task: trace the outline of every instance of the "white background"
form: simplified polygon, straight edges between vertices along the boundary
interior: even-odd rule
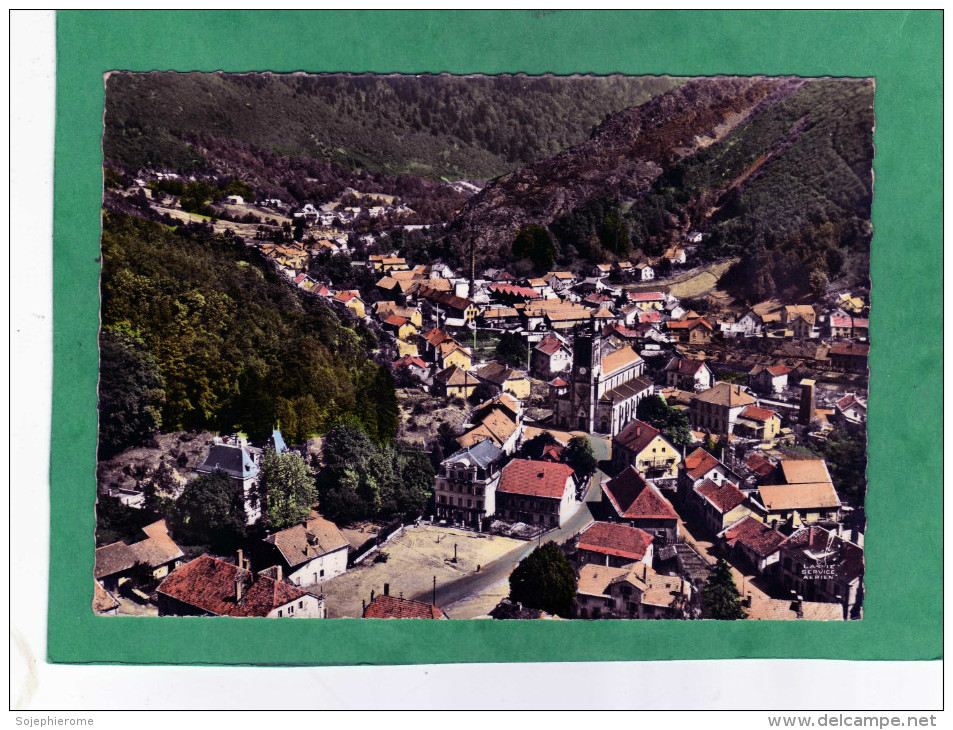
[[[40,717],[52,710],[72,710],[71,716],[89,716],[91,710],[128,709],[473,709],[477,708],[530,709],[685,709],[706,708],[775,710],[935,710],[941,706],[941,663],[933,662],[737,661],[316,668],[94,667],[45,664],[48,539],[48,466],[51,365],[52,154],[53,150],[54,66],[53,13],[44,11],[14,12],[11,39],[12,146],[11,287],[11,470],[10,559],[12,584],[10,698],[15,718]],[[97,713],[94,727],[175,722],[190,727],[214,718],[199,714],[147,718]],[[262,719],[251,714],[228,718],[244,725]],[[711,722],[736,725],[738,718],[724,713]],[[0,605],[7,605],[8,585],[2,581]],[[213,726],[225,725],[225,716],[215,716]],[[656,723],[669,723],[671,715],[656,717]],[[750,717],[756,726],[767,727],[765,720]],[[560,715],[555,721],[574,722],[572,716]],[[279,723],[293,718],[275,716]]]

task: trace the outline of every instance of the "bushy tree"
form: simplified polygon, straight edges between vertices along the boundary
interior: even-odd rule
[[[528,607],[533,608],[566,618],[571,617],[577,586],[575,571],[569,561],[555,542],[551,541],[537,548],[516,567],[509,578],[510,592],[509,596],[512,601],[519,602]]]
[[[259,490],[264,496],[267,509],[269,525],[272,530],[280,530],[307,518],[317,497],[317,490],[313,473],[300,454],[294,451],[279,453],[268,447],[263,456],[259,479]]]
[[[692,438],[688,416],[683,410],[672,408],[660,395],[652,395],[642,400],[637,406],[636,417],[640,420],[658,429],[676,446],[688,445],[692,443]]]
[[[171,527],[177,541],[185,544],[208,546],[213,552],[224,553],[229,552],[238,546],[246,533],[246,516],[243,497],[239,488],[223,470],[216,470],[209,474],[204,474],[189,482],[173,506],[171,517]]]
[[[140,445],[148,438],[158,432],[161,425],[161,411],[165,398],[162,378],[155,360],[141,339],[127,332],[112,328],[104,328],[100,334],[100,390],[99,407],[100,419],[99,440],[100,458],[107,458],[127,448]]]
[[[530,225],[524,227],[518,232],[513,244],[512,251],[517,258],[529,260],[536,271],[541,272],[548,270],[555,260],[556,250],[551,237],[546,229],[538,225]]]
[[[536,436],[523,442],[520,447],[518,454],[520,458],[539,460],[547,446],[559,444],[558,440],[548,431],[543,431]]]
[[[577,436],[570,439],[564,454],[564,458],[567,464],[572,467],[575,472],[582,477],[587,478],[594,474],[598,465],[590,440],[583,436]]]
[[[741,597],[736,585],[728,563],[722,559],[718,561],[711,573],[702,592],[703,618],[723,620],[732,620],[745,619],[747,615],[741,603]]]
[[[496,359],[501,362],[512,367],[522,368],[526,368],[527,364],[528,347],[527,340],[517,333],[511,332],[501,332],[499,338],[494,354]]]

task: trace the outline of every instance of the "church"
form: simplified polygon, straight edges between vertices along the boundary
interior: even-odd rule
[[[579,332],[574,339],[572,367],[568,375],[568,383],[562,376],[550,382],[550,394],[553,406],[553,423],[555,427],[614,436],[636,417],[636,409],[639,402],[654,392],[653,382],[643,376],[645,363],[629,345],[615,350],[602,335]]]

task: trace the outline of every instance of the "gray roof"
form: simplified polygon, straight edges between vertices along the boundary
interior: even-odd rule
[[[465,463],[483,468],[487,467],[502,457],[503,453],[501,449],[490,439],[486,439],[472,446],[460,450],[445,459],[444,462],[457,463]]]
[[[217,469],[224,471],[231,477],[241,479],[257,477],[259,469],[250,455],[244,448],[234,445],[216,444],[211,447],[208,455],[202,465],[196,469],[200,472],[211,472]]]
[[[288,450],[285,442],[279,430],[275,429],[272,434],[272,439],[275,450],[278,453],[282,453]]]

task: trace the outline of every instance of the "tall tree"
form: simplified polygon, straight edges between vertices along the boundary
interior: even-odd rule
[[[510,592],[510,599],[530,607],[566,618],[571,616],[577,587],[575,571],[569,561],[555,542],[550,541],[536,549],[515,568],[509,578]]]
[[[538,225],[530,225],[524,227],[518,232],[513,244],[513,253],[516,257],[529,260],[536,271],[543,272],[550,268],[555,260],[556,250],[551,237],[546,229]]]
[[[702,592],[703,618],[723,620],[732,620],[745,619],[747,615],[741,603],[741,597],[734,580],[728,563],[722,559],[716,565],[710,575]]]
[[[495,349],[495,358],[499,361],[512,367],[523,368],[527,368],[528,348],[527,340],[517,333],[504,331],[500,333],[499,339]]]
[[[564,456],[566,463],[573,468],[576,473],[582,477],[587,478],[594,474],[598,465],[590,440],[583,436],[574,436],[568,443]]]
[[[115,328],[103,328],[100,334],[100,397],[99,401],[100,423],[99,438],[100,458],[109,457],[127,448],[140,445],[146,439],[158,432],[161,425],[161,411],[165,398],[163,382],[157,363],[140,338]]]
[[[239,545],[246,533],[246,516],[243,497],[239,489],[226,472],[216,469],[211,473],[202,475],[188,483],[174,505],[171,516],[171,527],[177,541],[187,544],[208,546],[212,551],[222,553],[230,551]]]
[[[266,501],[269,525],[272,530],[280,530],[307,518],[317,497],[317,489],[313,473],[299,453],[292,451],[280,453],[268,447],[263,456],[259,480],[259,488]]]

